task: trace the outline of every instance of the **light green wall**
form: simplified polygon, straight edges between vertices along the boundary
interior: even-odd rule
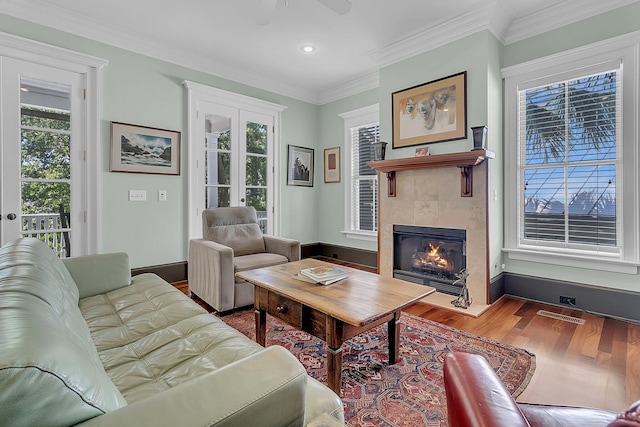
[[[318,215],[314,188],[286,186],[286,169],[287,143],[315,148],[318,140],[318,106],[306,103],[121,49],[20,20],[0,14],[0,31],[106,59],[110,63],[101,71],[100,141],[102,160],[99,174],[101,214],[100,230],[101,238],[99,252],[125,251],[129,253],[133,267],[151,266],[187,260],[188,242],[187,219],[187,179],[189,167],[187,160],[188,138],[187,134],[186,91],[181,82],[188,80],[287,106],[282,115],[280,157],[280,203],[282,214],[280,235],[287,237],[294,237],[305,243],[318,241]],[[109,172],[110,121],[117,121],[182,131],[181,176],[170,176],[118,173]],[[147,190],[147,202],[128,202],[128,189]],[[167,190],[167,202],[157,202],[157,190]],[[316,170],[316,183],[319,176]]]
[[[377,90],[371,90],[320,106],[319,122],[320,132],[320,142],[317,155],[319,160],[317,164],[318,172],[318,187],[317,194],[318,198],[319,226],[319,242],[376,251],[378,242],[372,242],[346,238],[343,233],[345,221],[345,172],[347,168],[345,161],[345,144],[344,121],[339,114],[375,104],[379,102]],[[323,169],[324,149],[340,146],[341,160],[341,178],[339,183],[324,183]]]

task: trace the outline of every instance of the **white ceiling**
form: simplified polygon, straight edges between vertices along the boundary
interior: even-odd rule
[[[265,0],[111,0],[99,2],[83,0],[0,0],[0,12],[78,35],[316,104],[321,104],[377,86],[377,73],[380,68],[487,28],[505,45],[639,0],[351,0],[352,6],[348,13],[340,15],[316,0],[277,0],[275,9],[264,9]],[[301,53],[300,46],[306,43],[314,44],[318,50],[312,54]]]

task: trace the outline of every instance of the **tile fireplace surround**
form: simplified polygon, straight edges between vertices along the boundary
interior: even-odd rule
[[[393,228],[394,224],[433,227],[465,229],[467,242],[467,266],[469,273],[467,284],[472,303],[468,309],[455,308],[451,303],[456,297],[448,294],[437,293],[425,298],[423,302],[474,316],[480,315],[488,306],[489,263],[488,242],[488,172],[489,162],[483,160],[495,157],[492,152],[482,150],[476,153],[478,158],[469,160],[471,153],[436,155],[430,156],[426,159],[394,159],[372,162],[368,164],[379,172],[379,224],[378,257],[379,274],[389,277],[393,276]],[[472,169],[472,197],[461,197],[465,181],[461,177],[463,166],[467,166],[467,172]],[[390,184],[395,193],[395,197],[388,195]]]

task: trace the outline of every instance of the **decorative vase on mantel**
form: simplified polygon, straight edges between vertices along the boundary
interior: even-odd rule
[[[374,160],[384,160],[385,158],[386,147],[388,143],[386,142],[378,141],[380,142],[375,142],[373,143],[374,149]]]
[[[487,126],[478,126],[476,127],[471,127],[473,134],[473,150],[484,150],[486,145],[486,136],[488,128]]]

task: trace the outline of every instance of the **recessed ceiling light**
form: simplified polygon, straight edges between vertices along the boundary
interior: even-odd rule
[[[308,44],[307,45],[303,45],[300,49],[305,53],[312,53],[316,51],[316,47],[312,45]]]

